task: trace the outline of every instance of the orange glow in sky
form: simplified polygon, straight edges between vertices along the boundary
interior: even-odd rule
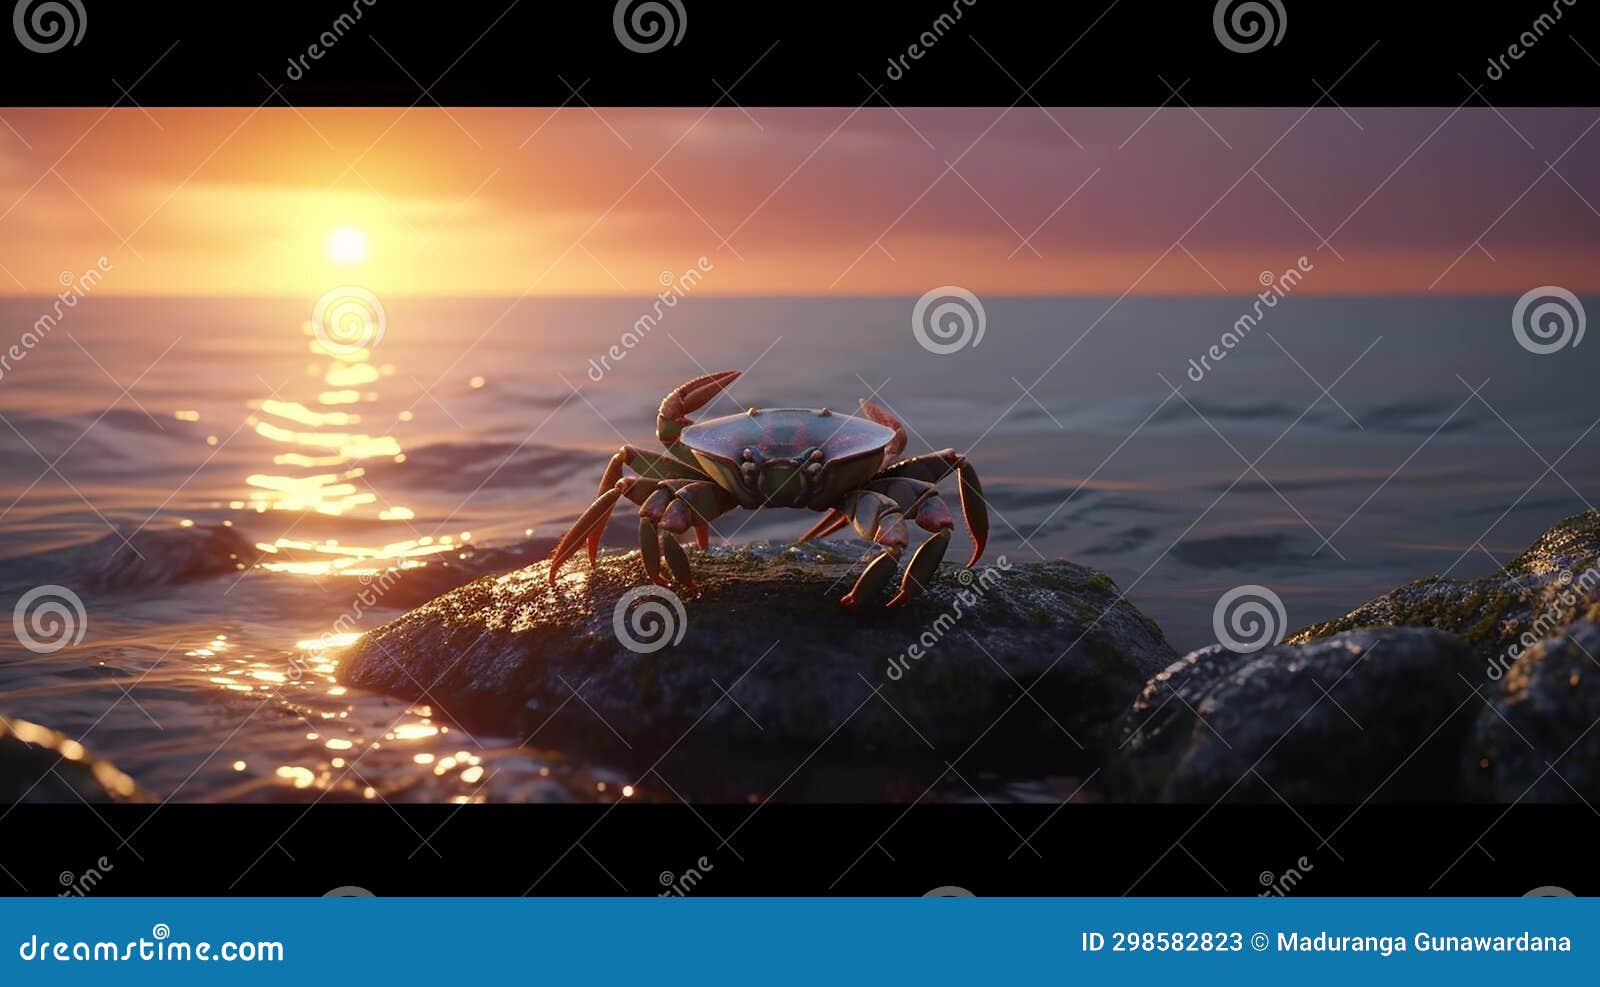
[[[1600,200],[1600,138],[1581,140],[1585,119],[1576,110],[1504,110],[1538,150],[1529,151],[1490,109],[1220,109],[932,109],[298,108],[0,109],[0,294],[54,294],[62,276],[110,258],[106,294],[311,294],[350,281],[382,294],[655,294],[663,274],[682,272],[706,256],[715,269],[698,290],[706,294],[913,294],[950,282],[981,292],[1031,294],[1254,293],[1262,271],[1282,271],[1305,255],[1316,265],[1303,293],[1518,292],[1549,282],[1592,291],[1600,280],[1600,219],[1586,203]],[[1567,150],[1557,176],[1543,167]]]

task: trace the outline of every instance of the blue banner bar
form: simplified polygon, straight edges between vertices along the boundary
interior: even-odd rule
[[[1531,976],[1593,977],[1600,929],[1600,901],[1576,898],[1452,899],[990,899],[970,897],[884,899],[417,899],[356,897],[305,899],[0,899],[0,984],[281,982],[285,976],[459,983],[468,978],[507,977],[513,983],[571,982],[798,983],[1006,983],[1022,977],[1075,982],[1082,976],[1196,976],[1305,984],[1396,983],[1449,976],[1462,984]]]

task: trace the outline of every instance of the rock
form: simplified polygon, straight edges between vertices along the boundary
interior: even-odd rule
[[[150,801],[132,780],[109,762],[92,755],[78,742],[56,731],[16,717],[0,716],[0,803],[28,802],[33,803]]]
[[[432,703],[440,714],[475,729],[536,734],[538,744],[649,765],[667,750],[703,750],[720,769],[736,772],[742,758],[790,769],[824,747],[861,769],[901,756],[951,760],[979,740],[1011,769],[1028,760],[1059,769],[1064,761],[1087,761],[1146,678],[1176,657],[1155,625],[1124,600],[1105,574],[1067,562],[1012,564],[1000,558],[968,575],[946,566],[926,593],[906,607],[845,610],[836,604],[859,572],[860,551],[832,546],[756,545],[691,554],[700,590],[678,602],[646,583],[637,553],[604,553],[592,570],[580,557],[551,589],[547,561],[470,582],[375,630],[353,646],[340,665],[342,682]],[[620,641],[618,628],[644,643],[632,651]],[[618,607],[629,592],[640,596],[626,611]]]
[[[1564,632],[1536,643],[1511,664],[1504,675],[1503,686],[1489,709],[1480,703],[1467,757],[1463,761],[1464,789],[1469,798],[1500,802],[1556,802],[1600,800],[1600,678],[1600,624],[1586,618],[1567,627]]]
[[[1150,681],[1124,719],[1107,777],[1114,795],[1129,799],[1216,800],[1363,801],[1368,798],[1434,798],[1442,800],[1549,801],[1600,797],[1600,731],[1587,732],[1600,716],[1600,514],[1588,510],[1559,522],[1498,572],[1475,579],[1425,578],[1397,588],[1340,617],[1293,633],[1279,646],[1243,656],[1216,646],[1193,653]]]
[[[1215,645],[1189,654],[1150,680],[1123,718],[1108,773],[1108,789],[1119,799],[1185,802],[1244,801],[1333,802],[1450,797],[1470,715],[1456,715],[1472,689],[1461,677],[1479,671],[1478,657],[1455,636],[1429,629],[1398,628],[1344,632],[1308,645],[1278,645],[1244,655]]]
[[[122,535],[110,534],[92,542],[7,561],[6,581],[18,583],[40,581],[67,584],[78,590],[119,591],[180,584],[243,571],[253,565],[261,553],[231,525],[213,525],[140,530],[124,544]]]
[[[388,569],[379,575],[361,579],[362,587],[372,587],[364,594],[374,602],[367,604],[402,609],[418,606],[483,575],[503,572],[548,557],[558,541],[554,537],[519,541],[508,545],[483,548],[465,545],[461,551],[426,557],[413,567]]]
[[[1422,578],[1365,603],[1344,616],[1299,630],[1285,638],[1289,644],[1308,643],[1354,628],[1382,626],[1430,626],[1459,635],[1488,662],[1506,665],[1511,647],[1526,648],[1587,613],[1600,618],[1600,513],[1591,510],[1569,517],[1545,532],[1531,547],[1494,574],[1474,579]]]

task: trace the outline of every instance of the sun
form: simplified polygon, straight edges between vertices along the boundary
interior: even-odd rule
[[[359,263],[367,257],[368,248],[365,233],[353,227],[341,226],[331,231],[327,239],[326,250],[328,258],[338,264],[349,265]]]

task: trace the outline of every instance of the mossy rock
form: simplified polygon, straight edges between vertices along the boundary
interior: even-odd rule
[[[821,748],[858,766],[904,758],[952,761],[982,738],[971,760],[1021,772],[1028,763],[1053,771],[1099,764],[1108,729],[1148,677],[1177,658],[1152,622],[1124,599],[1109,576],[1065,561],[1011,563],[995,557],[968,573],[946,565],[926,592],[904,607],[863,606],[850,611],[837,605],[859,572],[861,547],[755,545],[690,553],[699,589],[675,601],[647,583],[637,552],[603,553],[595,566],[574,560],[551,587],[547,562],[477,579],[426,603],[364,637],[341,662],[341,681],[431,703],[439,714],[477,731],[529,736],[535,743],[614,763],[650,764],[667,750],[697,750],[759,761],[788,770]],[[642,647],[663,644],[642,654],[623,644],[618,622]],[[664,623],[654,626],[639,608],[652,603]],[[621,611],[630,590],[644,593]]]

